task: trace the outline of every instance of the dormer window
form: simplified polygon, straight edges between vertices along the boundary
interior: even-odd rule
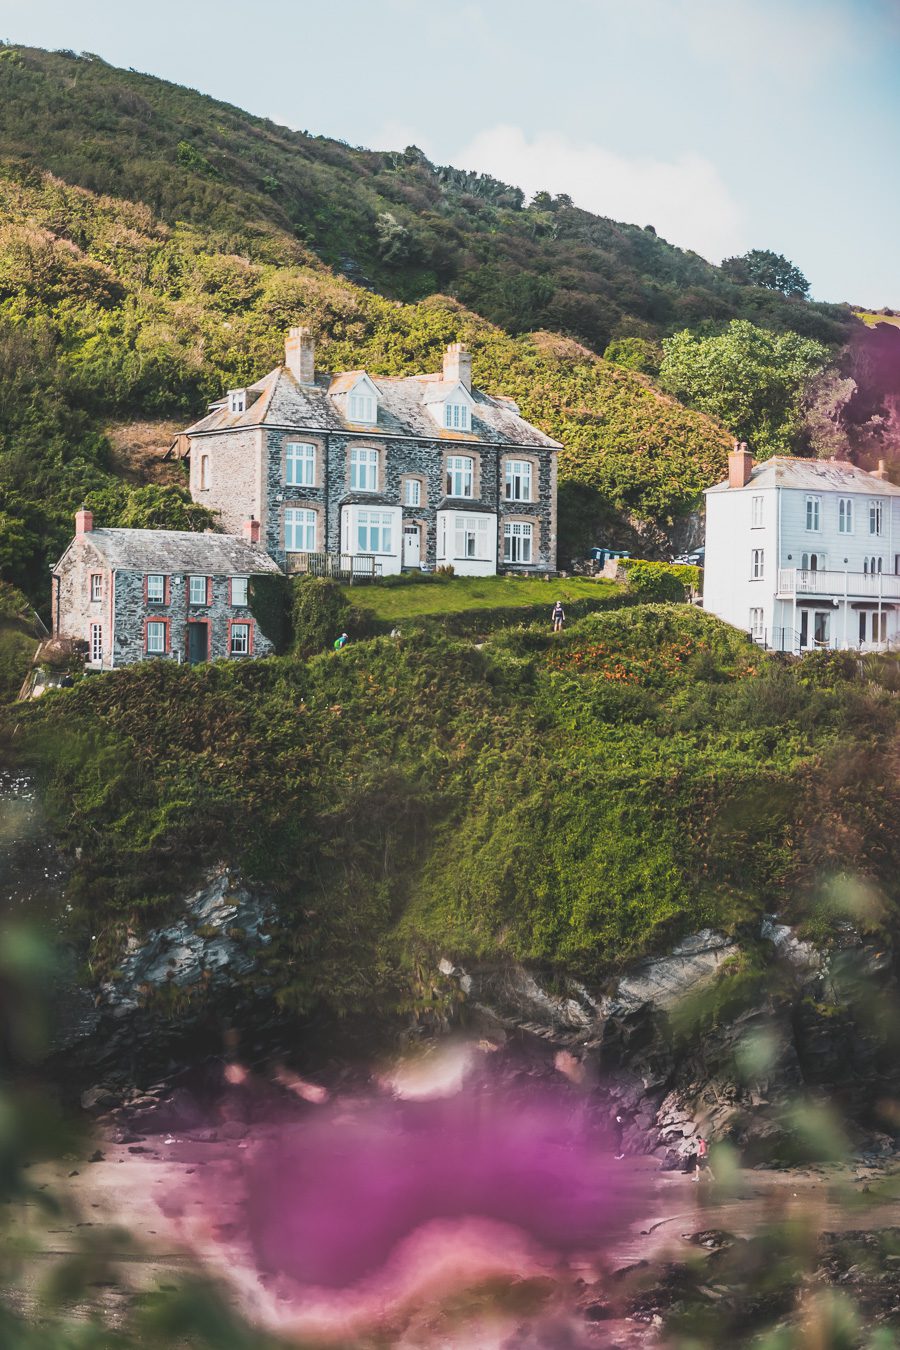
[[[245,412],[247,408],[247,389],[239,389],[229,390],[227,395],[228,401],[228,409],[230,414],[241,414]]]
[[[377,401],[365,385],[360,388],[351,392],[348,401],[348,416],[350,422],[373,425],[377,422]]]
[[[444,426],[448,429],[460,431],[470,431],[470,409],[466,403],[447,401],[444,406]]]

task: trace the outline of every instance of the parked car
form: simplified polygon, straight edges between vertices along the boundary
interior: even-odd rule
[[[589,556],[592,561],[596,562],[602,567],[607,561],[622,558],[628,558],[631,554],[627,551],[596,546],[590,549]]]
[[[677,556],[674,560],[675,564],[691,565],[703,567],[705,555],[705,547],[702,546],[691,552]]]

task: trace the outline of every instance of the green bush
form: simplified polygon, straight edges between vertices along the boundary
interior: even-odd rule
[[[628,591],[641,603],[664,602],[684,602],[690,589],[699,586],[700,569],[691,566],[623,558],[620,565],[626,574]]]
[[[264,636],[272,642],[278,655],[290,646],[291,633],[291,601],[290,584],[287,578],[279,575],[262,574],[251,578],[249,599],[251,612]]]
[[[293,649],[296,655],[309,656],[330,649],[338,636],[348,629],[351,606],[344,596],[339,584],[334,580],[304,575],[293,578],[291,611],[292,621]]]

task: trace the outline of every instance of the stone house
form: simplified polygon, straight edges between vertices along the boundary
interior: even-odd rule
[[[223,528],[235,532],[249,517],[260,520],[262,547],[289,572],[309,569],[312,555],[341,555],[349,569],[387,576],[408,567],[451,565],[459,575],[491,575],[499,569],[523,573],[555,571],[557,540],[557,454],[561,445],[522,418],[512,400],[486,394],[472,385],[471,356],[459,342],[448,347],[441,372],[389,379],[360,370],[331,374],[316,371],[313,337],[307,328],[292,328],[285,343],[285,361],[248,388],[231,390],[176,439],[174,453],[189,454],[191,496],[218,513]]]
[[[87,642],[89,668],[108,669],[149,659],[197,662],[221,658],[239,659],[270,654],[274,646],[259,628],[250,606],[253,578],[281,572],[277,565],[258,544],[259,522],[248,521],[243,536],[150,529],[94,529],[92,513],[84,508],[76,514],[76,534],[52,570],[52,635]]]

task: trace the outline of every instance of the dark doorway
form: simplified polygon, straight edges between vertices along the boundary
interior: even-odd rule
[[[188,660],[191,665],[208,661],[208,627],[206,623],[198,622],[189,622],[188,627]]]

